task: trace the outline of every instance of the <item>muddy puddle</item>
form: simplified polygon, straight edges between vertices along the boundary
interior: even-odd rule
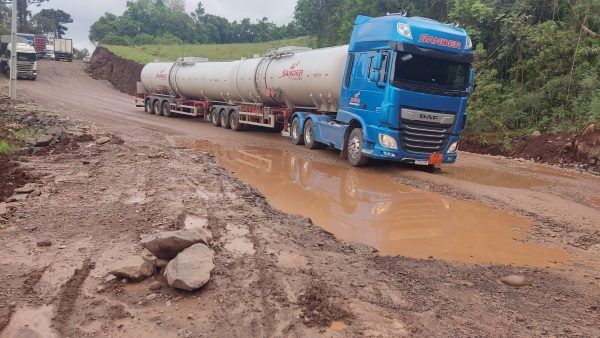
[[[432,257],[440,259],[473,263],[494,263],[539,266],[553,266],[568,260],[565,251],[560,248],[550,248],[522,242],[531,225],[529,219],[497,210],[484,205],[453,200],[434,193],[420,191],[396,182],[389,176],[379,174],[367,169],[347,168],[310,161],[273,149],[254,147],[242,149],[229,149],[203,141],[180,141],[179,145],[209,152],[217,157],[219,164],[231,171],[244,182],[258,188],[274,207],[285,212],[308,217],[317,225],[327,230],[343,241],[361,243],[375,247],[384,255],[398,255],[426,259]]]
[[[534,187],[550,185],[550,182],[542,179],[536,178],[531,176],[521,175],[509,172],[504,172],[489,168],[472,167],[444,166],[442,170],[437,174],[447,177],[478,184],[497,187],[514,188],[532,188]]]

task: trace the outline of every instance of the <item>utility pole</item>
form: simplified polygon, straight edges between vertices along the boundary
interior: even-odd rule
[[[17,0],[12,0],[12,13],[11,36],[11,53],[10,76],[10,91],[9,95],[11,99],[17,99]]]

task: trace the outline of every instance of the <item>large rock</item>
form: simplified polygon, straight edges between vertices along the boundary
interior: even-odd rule
[[[0,202],[0,217],[1,217],[5,216],[8,212],[8,208],[6,203],[2,202]]]
[[[52,135],[49,135],[43,134],[37,136],[35,141],[34,144],[35,147],[45,147],[50,145],[50,144],[53,140],[54,139]]]
[[[591,124],[586,127],[578,138],[575,143],[575,159],[581,162],[587,163],[590,159],[600,159],[600,128],[593,124]]]
[[[166,266],[165,277],[169,285],[174,288],[191,291],[201,288],[210,280],[212,273],[215,267],[214,262],[214,252],[203,244],[195,244],[182,252]]]
[[[141,241],[141,245],[157,257],[163,259],[172,259],[185,249],[195,244],[202,243],[206,245],[210,245],[210,236],[204,229],[195,229],[193,230],[183,230],[168,232],[164,232],[146,236]]]
[[[155,260],[146,257],[136,256],[131,256],[115,264],[108,272],[118,278],[124,278],[135,281],[140,281],[145,279],[153,275],[155,270]]]

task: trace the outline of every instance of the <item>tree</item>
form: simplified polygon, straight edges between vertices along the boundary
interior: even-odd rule
[[[61,38],[65,33],[68,29],[64,24],[72,23],[73,19],[71,15],[61,10],[49,9],[44,9],[32,17],[32,24],[40,33],[45,34],[52,34],[56,37]]]
[[[22,33],[29,33],[30,31],[28,22],[28,18],[31,16],[31,12],[29,10],[29,5],[35,5],[40,6],[42,2],[50,1],[48,0],[17,0],[17,11],[18,31]]]
[[[75,48],[74,51],[74,55],[75,59],[80,60],[81,60],[90,55],[90,54],[89,50],[85,48],[80,50]]]

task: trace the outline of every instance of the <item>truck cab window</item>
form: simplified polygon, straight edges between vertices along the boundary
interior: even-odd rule
[[[355,56],[354,54],[350,54],[349,57],[349,59],[346,71],[345,83],[345,87],[348,88],[350,84],[351,76],[352,78],[352,73],[354,66],[354,62]]]
[[[470,66],[469,64],[437,58],[403,52],[398,52],[396,57],[393,78],[393,84],[397,87],[407,87],[434,90],[466,92],[468,86]]]
[[[382,66],[380,70],[380,81],[385,82],[387,79],[387,71],[389,54],[387,52],[383,52],[382,55]],[[371,57],[370,67],[367,79],[368,77],[370,80],[372,73],[377,70],[375,69],[374,68],[373,63],[374,57]]]

